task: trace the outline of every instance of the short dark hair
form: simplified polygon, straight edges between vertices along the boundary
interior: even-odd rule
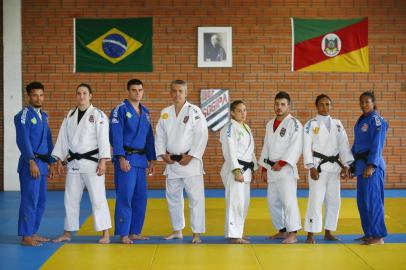
[[[316,97],[315,105],[317,106],[319,101],[324,98],[327,98],[332,104],[332,100],[328,95],[324,94],[321,94]]]
[[[142,85],[143,87],[143,82],[141,80],[137,79],[132,79],[128,81],[127,84],[127,90],[130,90],[130,87],[133,85]]]
[[[365,96],[370,98],[374,105],[374,110],[378,109],[377,108],[376,102],[376,98],[374,92],[375,91],[369,90],[364,92],[360,95],[359,99],[361,102],[361,98]]]
[[[92,89],[90,85],[85,83],[81,83],[77,86],[76,90],[77,90],[81,87],[86,87],[88,90],[90,95],[91,93],[92,95]]]
[[[33,81],[35,82],[30,82],[26,87],[26,91],[29,96],[31,92],[34,89],[40,89],[44,90],[44,85],[41,83],[37,81]]]
[[[290,96],[287,92],[283,91],[281,91],[277,93],[275,97],[275,100],[280,99],[286,99],[288,100],[288,104],[290,104],[291,101]]]
[[[240,104],[246,104],[241,100],[237,100],[233,101],[230,105],[230,109],[231,111],[235,111],[236,107]]]

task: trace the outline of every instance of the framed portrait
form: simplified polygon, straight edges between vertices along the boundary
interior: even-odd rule
[[[198,27],[198,67],[232,67],[232,27]]]

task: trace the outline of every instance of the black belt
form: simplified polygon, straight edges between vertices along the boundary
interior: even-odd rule
[[[92,156],[99,153],[99,149],[95,149],[95,150],[90,151],[82,154],[70,152],[72,151],[70,149],[69,152],[70,157],[66,160],[69,162],[73,160],[78,160],[85,159],[96,162],[97,164],[98,160],[99,159]]]
[[[36,153],[34,153],[35,158],[37,158],[46,163],[49,163],[49,155],[45,155]]]
[[[182,156],[183,154],[178,154],[180,155],[174,154],[167,153],[169,152],[166,153],[170,154],[170,159],[173,161],[180,162],[182,158]],[[184,154],[186,155],[188,154],[190,150],[185,153]]]
[[[322,159],[317,168],[317,170],[320,174],[321,170],[321,165],[322,165],[328,162],[332,163],[336,163],[342,168],[344,168],[343,164],[340,162],[339,158],[339,154],[338,154],[334,156],[326,156],[318,152],[314,151],[313,154],[314,157]]]
[[[276,162],[274,162],[268,159],[264,159],[264,162],[271,166],[271,167],[275,165]]]
[[[358,153],[354,155],[354,161],[351,166],[351,172],[354,173],[355,173],[355,167],[356,161],[361,160],[362,160],[366,163],[368,162],[369,152],[370,151],[366,151],[364,152]]]
[[[253,171],[255,165],[254,162],[249,162],[243,161],[238,159],[238,163],[243,166],[242,170],[245,171],[248,169],[252,169],[250,170]]]
[[[145,149],[137,149],[125,146],[124,147],[125,153],[128,154],[135,154],[144,155],[145,153]]]

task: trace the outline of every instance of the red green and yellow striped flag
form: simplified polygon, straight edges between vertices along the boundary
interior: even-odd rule
[[[319,72],[369,72],[368,46],[368,18],[337,20],[292,18],[292,71]]]

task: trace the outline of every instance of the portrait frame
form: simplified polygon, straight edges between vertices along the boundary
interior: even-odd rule
[[[232,27],[198,27],[198,67],[232,67]]]

